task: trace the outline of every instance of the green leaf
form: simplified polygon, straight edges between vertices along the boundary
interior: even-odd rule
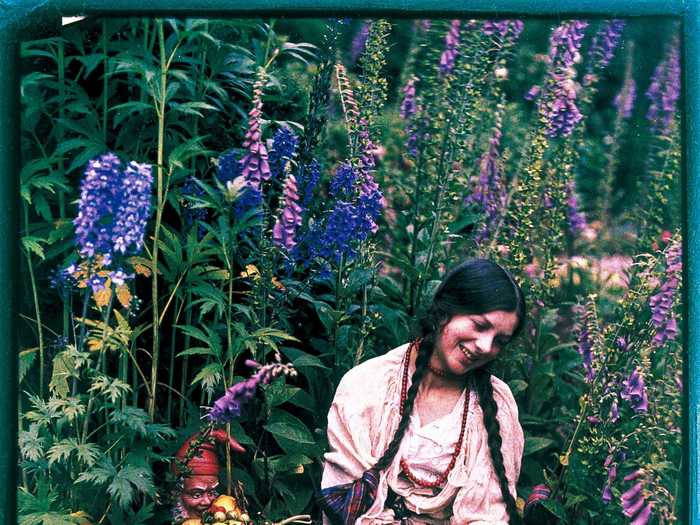
[[[21,238],[22,244],[25,250],[25,251],[33,253],[41,259],[45,259],[45,254],[40,242],[46,242],[45,240],[37,237],[31,236],[25,236]]]
[[[274,409],[268,423],[264,425],[264,429],[271,433],[275,438],[283,450],[291,452],[298,452],[298,450],[294,450],[294,443],[305,445],[315,445],[315,441],[312,434],[303,422],[294,416],[279,409]]]
[[[315,367],[329,370],[329,368],[324,365],[321,360],[314,356],[309,354],[305,354],[300,356],[294,360],[292,364],[295,368],[310,367]]]
[[[509,382],[509,386],[514,396],[523,391],[527,389],[528,385],[524,380],[515,379]]]
[[[282,404],[288,401],[296,395],[300,388],[290,386],[285,383],[283,379],[278,379],[266,386],[264,389],[266,400],[270,407],[274,407]]]
[[[525,456],[536,453],[549,447],[555,445],[554,440],[548,438],[540,437],[536,437],[528,436],[525,440],[523,456]]]
[[[28,371],[32,366],[35,360],[38,353],[38,347],[33,348],[20,351],[19,355],[19,359],[18,382],[21,383],[24,379]]]
[[[52,373],[51,380],[49,384],[49,390],[56,395],[60,397],[66,397],[70,390],[69,383],[69,379],[77,376],[75,359],[70,351],[61,351],[53,359]]]

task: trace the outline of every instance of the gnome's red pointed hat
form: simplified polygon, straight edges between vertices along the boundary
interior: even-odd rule
[[[201,433],[196,433],[186,440],[175,455],[176,460],[172,464],[173,472],[178,475],[182,474],[180,468],[188,455],[188,450],[190,458],[185,464],[188,471],[188,476],[218,476],[220,469],[220,465],[219,458],[216,451],[216,444],[227,446],[232,450],[241,453],[246,451],[233,437],[228,436],[226,432],[222,429],[215,429],[208,433],[202,441],[202,437]],[[190,451],[195,446],[196,450]],[[199,445],[196,444],[201,441]]]

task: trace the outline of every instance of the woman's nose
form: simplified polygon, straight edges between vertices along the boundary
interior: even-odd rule
[[[489,332],[481,334],[477,341],[477,347],[479,354],[483,356],[487,356],[494,351],[494,344],[493,346],[494,338],[494,334]]]

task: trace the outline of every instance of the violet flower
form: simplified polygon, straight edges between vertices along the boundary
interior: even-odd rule
[[[451,21],[451,25],[445,37],[445,49],[441,55],[440,60],[440,73],[443,75],[447,75],[453,70],[457,54],[457,48],[459,44],[460,28],[461,21],[457,19]]]
[[[258,387],[262,384],[268,384],[275,378],[281,375],[295,376],[296,372],[291,364],[283,364],[279,362],[274,362],[263,366],[252,360],[246,360],[245,365],[251,368],[257,368],[257,372],[251,377],[228,388],[224,394],[214,402],[206,417],[211,422],[221,424],[227,423],[240,416],[245,405],[253,398]]]
[[[643,376],[639,372],[637,368],[635,368],[627,379],[623,381],[623,386],[624,388],[620,395],[621,398],[628,402],[633,410],[637,413],[646,413],[648,409],[648,400]]]
[[[473,191],[465,200],[465,205],[477,205],[484,214],[483,224],[477,230],[475,234],[475,242],[480,243],[489,238],[501,217],[507,198],[507,192],[501,176],[501,170],[499,161],[500,153],[500,142],[502,135],[500,125],[497,125],[489,141],[488,150],[478,159],[479,171],[479,177],[478,182]]]
[[[545,84],[547,91],[540,96],[540,111],[547,121],[547,136],[551,138],[570,135],[577,123],[583,118],[576,104],[576,87],[573,79],[575,75],[573,65],[581,60],[579,51],[584,35],[584,31],[588,23],[579,19],[565,22],[553,30],[550,38],[548,79]]]
[[[657,348],[663,346],[666,342],[673,341],[677,336],[678,332],[677,321],[673,312],[673,307],[680,282],[682,267],[681,244],[677,242],[667,248],[666,253],[666,279],[662,284],[658,293],[652,296],[649,301],[652,314],[651,319],[652,324],[657,331],[651,343]]]
[[[292,250],[296,244],[295,238],[296,230],[302,223],[302,210],[298,203],[299,199],[298,191],[295,176],[290,173],[286,179],[283,191],[283,197],[284,205],[281,209],[280,215],[277,218],[273,228],[273,242],[277,245],[285,248],[288,252]]]
[[[609,65],[619,44],[623,30],[625,26],[625,21],[620,19],[615,19],[608,22],[603,26],[599,30],[594,36],[592,42],[589,52],[589,60],[588,72],[592,73],[597,70],[601,70]]]
[[[595,371],[593,368],[593,351],[592,353],[593,344],[588,324],[587,313],[579,331],[577,339],[578,341],[578,353],[582,356],[586,382],[591,383],[595,377]]]
[[[585,214],[579,210],[578,201],[575,188],[575,182],[572,180],[567,183],[566,188],[567,218],[570,231],[575,237],[586,229],[587,223]]]
[[[295,156],[299,141],[295,133],[287,127],[283,126],[278,129],[275,133],[272,140],[272,146],[269,152],[268,159],[271,172],[271,178],[276,179],[283,176],[287,172],[287,167]]]
[[[243,146],[247,151],[241,160],[241,174],[246,178],[249,187],[257,190],[261,190],[261,184],[263,180],[269,180],[271,176],[271,172],[269,164],[267,148],[262,140],[261,122],[262,108],[262,93],[265,82],[263,78],[259,78],[255,83],[253,87],[253,107],[249,113],[248,129],[245,135]]]
[[[621,495],[620,502],[623,509],[623,513],[626,517],[632,518],[631,525],[646,525],[650,519],[652,506],[652,503],[646,503],[643,493],[643,481],[638,481]],[[624,477],[624,481],[630,481],[640,477],[641,471],[636,471]]]
[[[649,87],[645,95],[651,101],[646,117],[650,121],[652,131],[667,134],[671,127],[676,111],[676,105],[680,95],[680,53],[678,45],[674,43],[669,49],[665,57],[656,67]]]
[[[120,198],[115,211],[115,220],[112,232],[112,239],[114,251],[122,254],[135,253],[142,249],[147,221],[150,215],[151,197],[153,181],[150,165],[131,161],[124,172],[121,182]]]
[[[636,95],[636,82],[632,77],[628,77],[625,81],[622,88],[615,98],[613,104],[621,118],[626,120],[631,117]]]
[[[367,40],[369,35],[370,29],[370,22],[363,22],[359,30],[355,35],[351,43],[351,55],[350,59],[352,64],[356,63],[361,54],[364,52]]]
[[[74,220],[76,243],[81,256],[90,258],[99,253],[111,261],[112,245],[110,222],[115,209],[115,202],[121,183],[120,159],[110,152],[95,159],[90,160],[83,175],[80,188],[80,199],[78,203],[78,214]]]
[[[402,90],[403,95],[403,99],[400,105],[400,109],[399,113],[401,118],[405,120],[413,116],[417,112],[416,99],[416,92],[415,85],[416,77],[411,77]]]

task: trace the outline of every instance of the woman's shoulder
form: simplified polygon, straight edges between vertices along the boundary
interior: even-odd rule
[[[491,377],[491,382],[493,391],[494,399],[499,407],[500,408],[504,407],[515,413],[516,417],[518,412],[517,404],[510,388],[506,382],[492,374]]]
[[[342,378],[338,386],[336,395],[340,393],[349,393],[358,396],[370,398],[387,389],[388,385],[392,383],[402,363],[408,344],[408,342],[379,356],[367,360],[349,370]]]

